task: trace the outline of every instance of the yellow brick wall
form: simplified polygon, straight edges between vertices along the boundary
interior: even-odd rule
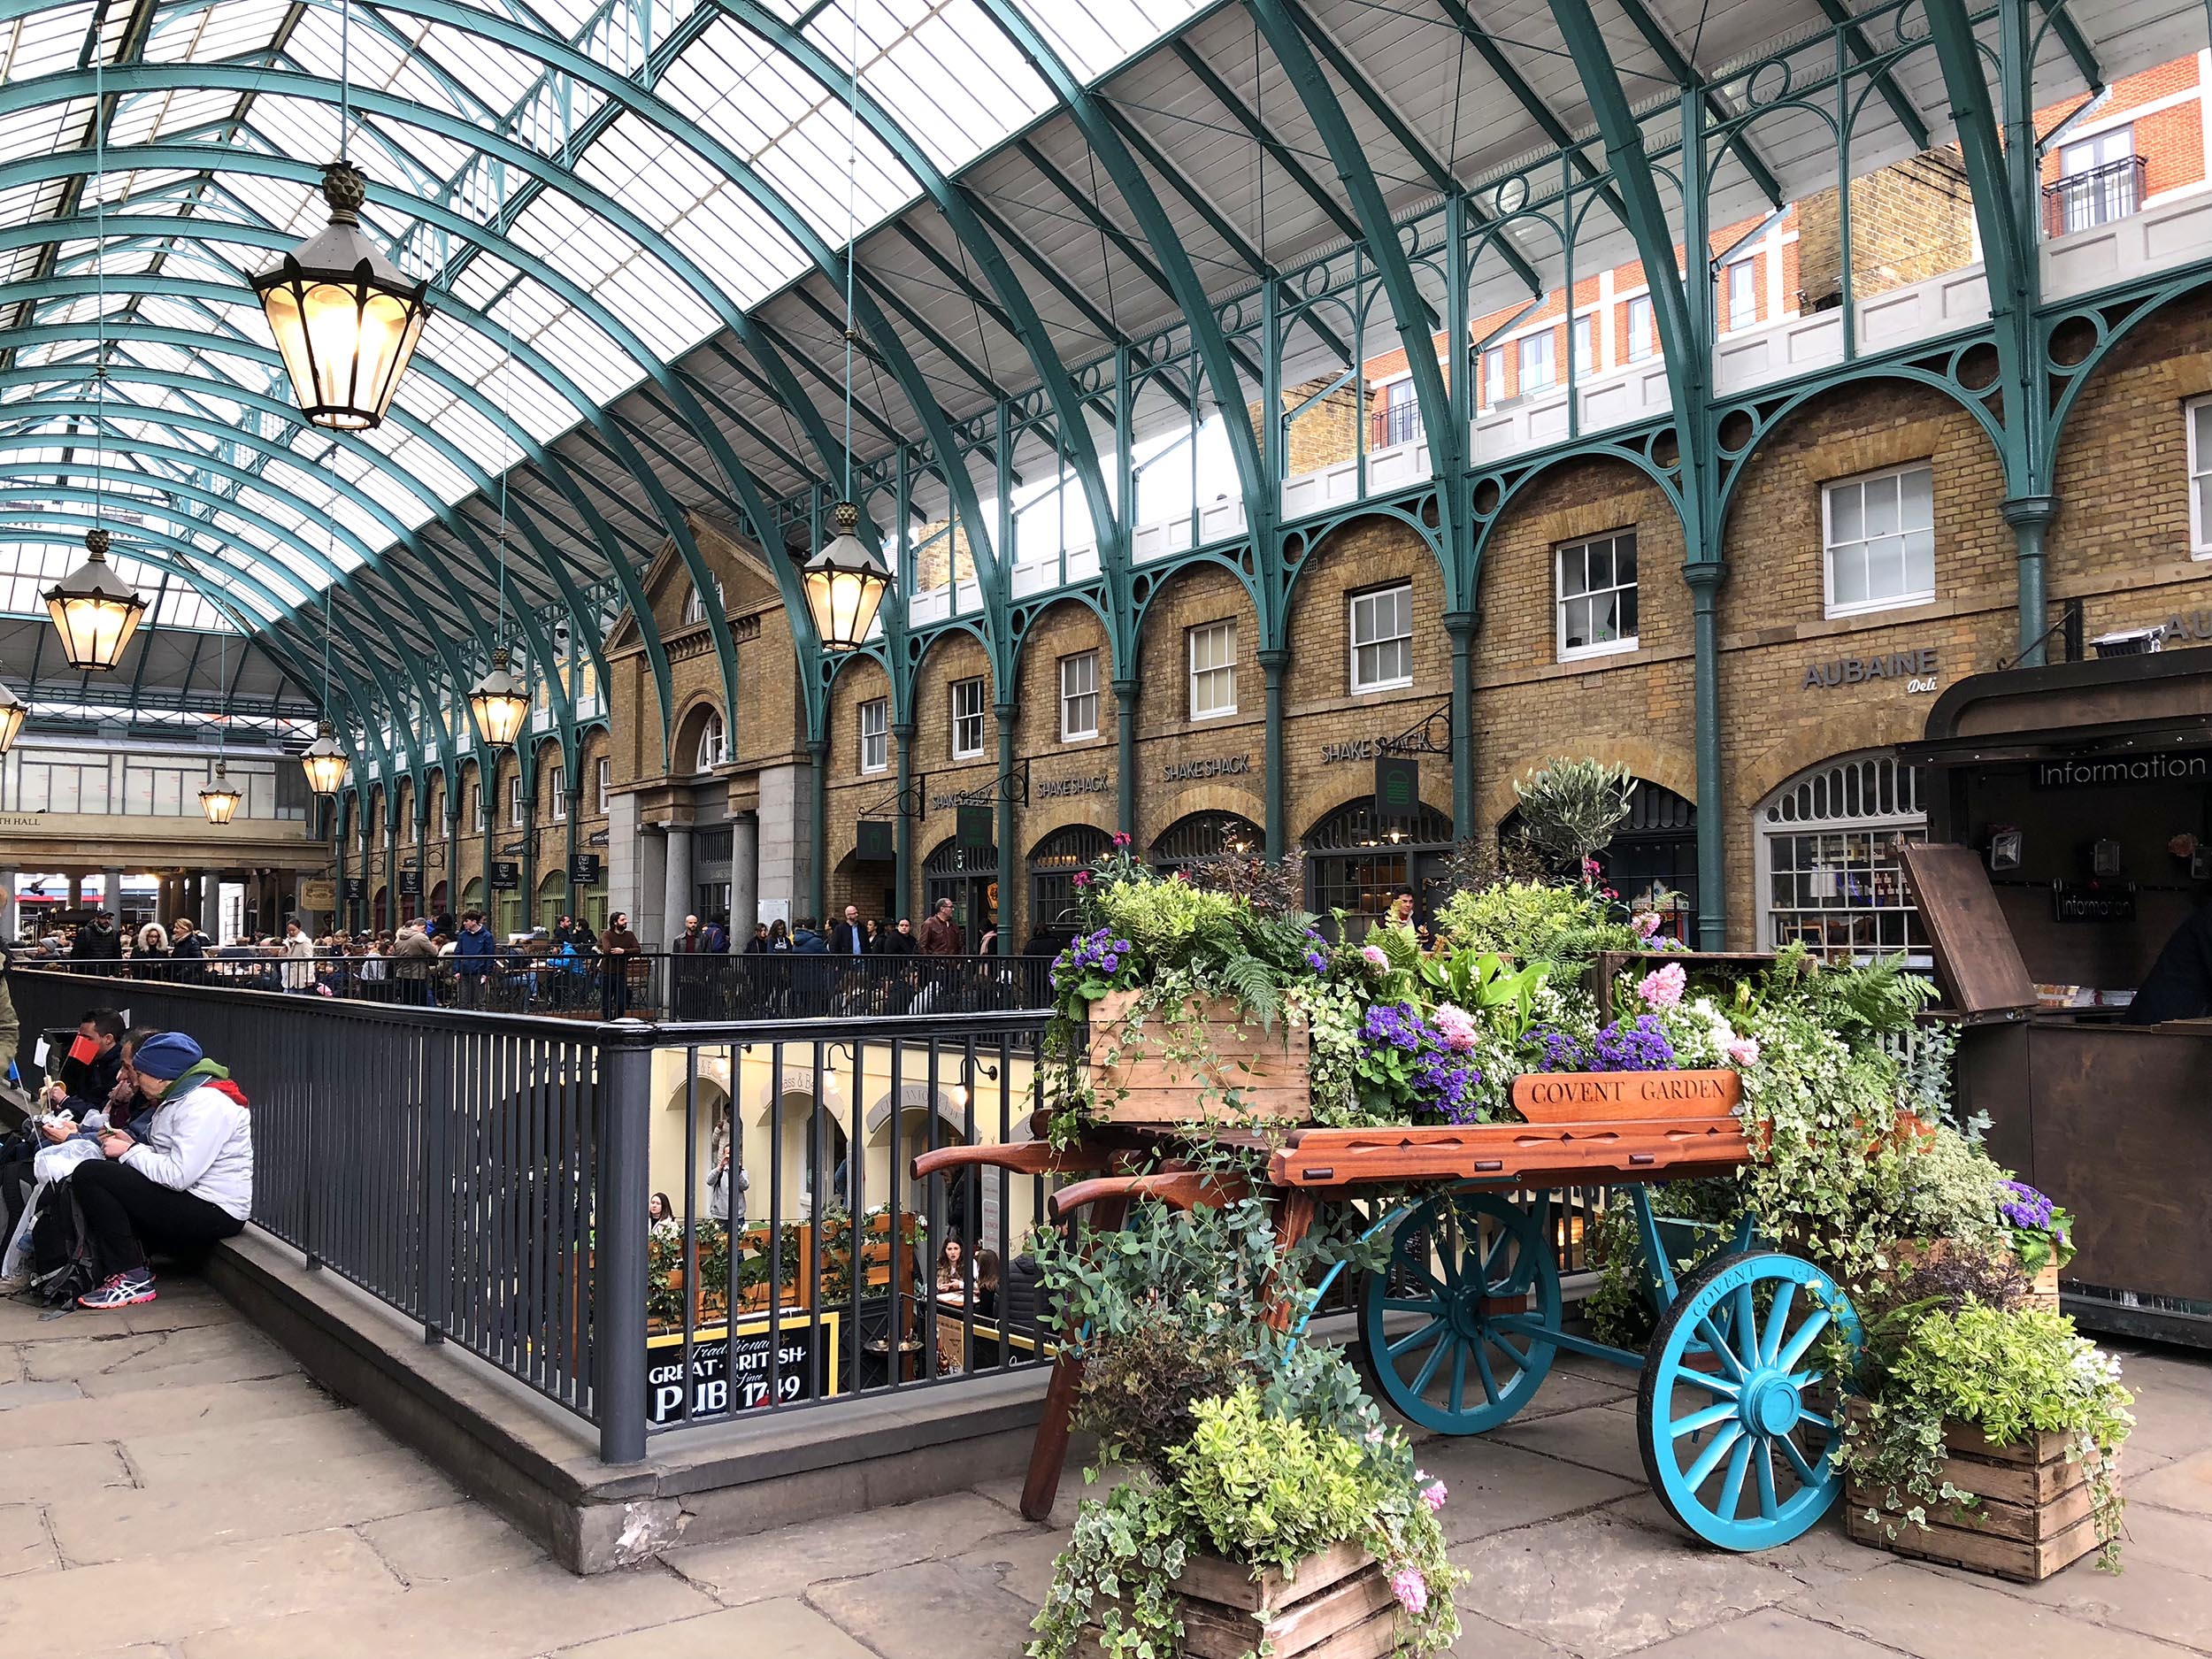
[[[1849,187],[1854,298],[1865,299],[1973,263],[1972,205],[1961,157],[1955,147],[1942,147],[1855,179]],[[1800,235],[1797,246],[1797,282],[1806,311],[1824,309],[1839,296],[1842,269],[1839,191],[1832,188],[1799,200],[1795,210]]]

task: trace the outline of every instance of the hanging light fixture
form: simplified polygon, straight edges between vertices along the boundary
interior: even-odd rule
[[[9,749],[19,734],[30,710],[29,706],[4,684],[0,682],[0,754],[4,754]]]
[[[493,651],[490,669],[471,689],[467,701],[482,741],[494,749],[512,745],[522,732],[532,702],[527,683],[511,672],[509,654],[503,644]],[[508,457],[500,474],[498,557],[499,637],[503,638],[506,595],[507,487],[512,459]],[[501,374],[502,407],[512,350],[512,333],[509,327]]]
[[[483,742],[496,749],[515,743],[531,709],[530,695],[525,681],[510,671],[508,652],[503,649],[494,652],[491,669],[472,688],[467,702]]]
[[[197,793],[204,816],[211,825],[222,826],[231,822],[242,802],[243,792],[228,782],[226,764],[219,757],[215,765],[212,783]]]
[[[319,724],[317,738],[299,757],[311,792],[319,795],[334,795],[346,783],[350,769],[349,758],[336,740],[331,722],[326,718]],[[331,596],[328,586],[324,588],[326,630],[323,665],[323,708],[330,708],[330,681]]]
[[[323,191],[331,222],[254,279],[253,287],[270,324],[301,409],[314,426],[352,430],[375,427],[385,416],[431,312],[426,281],[411,281],[360,227],[358,215],[365,199],[366,180],[349,162],[349,7],[342,7],[340,157],[325,166]]]
[[[145,601],[105,563],[111,535],[99,522],[104,493],[104,388],[107,377],[104,362],[105,287],[104,282],[104,125],[96,120],[96,262],[99,288],[96,357],[93,371],[96,387],[94,526],[85,535],[86,562],[43,595],[50,615],[60,636],[66,661],[75,670],[105,672],[114,668],[146,611]],[[104,96],[99,59],[96,56],[96,102]]]
[[[111,537],[105,529],[97,526],[86,534],[87,560],[44,595],[50,616],[59,634],[67,663],[79,672],[113,670],[146,611],[145,601],[105,562]]]
[[[855,535],[859,511],[849,500],[835,503],[831,511],[837,533],[803,568],[803,583],[817,632],[825,650],[842,653],[857,648],[872,626],[891,579],[884,566]]]
[[[227,741],[227,717],[218,716],[219,752],[211,785],[197,793],[205,820],[215,826],[230,824],[242,802],[244,793],[229,783],[222,751]],[[217,685],[227,687],[229,684],[227,668],[227,634],[219,632],[219,666]]]
[[[856,649],[874,625],[883,597],[891,584],[891,574],[855,534],[860,516],[852,498],[853,347],[857,336],[854,320],[856,219],[854,203],[856,174],[856,108],[860,74],[856,11],[855,7],[849,117],[848,223],[844,379],[844,497],[830,509],[835,534],[802,568],[803,587],[822,649],[838,655]]]

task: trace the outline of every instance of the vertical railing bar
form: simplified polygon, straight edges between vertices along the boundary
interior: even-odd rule
[[[773,1399],[774,1369],[781,1339],[782,1215],[785,1070],[783,1043],[780,1041],[770,1043],[771,1193],[770,1197],[770,1288],[768,1310],[771,1402]],[[810,1203],[809,1212],[813,1241],[812,1256],[819,1261],[826,1235],[826,1220],[818,1202]],[[739,1380],[732,1371],[731,1384],[732,1410],[741,1409]],[[733,1102],[732,1136],[738,1134],[739,1114]],[[737,1067],[733,1064],[733,1082],[736,1081]]]
[[[697,1200],[698,1049],[695,1043],[685,1048],[685,1106],[684,1188],[687,1198],[682,1220],[681,1313],[682,1324],[680,1420],[693,1421],[696,1399],[693,1383],[696,1333],[697,1300],[701,1290],[696,1236],[699,1206]],[[729,1260],[729,1317],[733,1324],[737,1304],[738,1255],[732,1203],[732,1218],[725,1223]],[[732,1102],[732,1143],[734,1149],[739,1114]],[[733,1164],[740,1154],[733,1150]]]

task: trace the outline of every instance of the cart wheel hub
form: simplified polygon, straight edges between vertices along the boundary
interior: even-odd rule
[[[1743,1415],[1748,1425],[1755,1431],[1777,1438],[1790,1432],[1799,1421],[1801,1410],[1799,1391],[1780,1373],[1773,1373],[1755,1379],[1745,1392]]]

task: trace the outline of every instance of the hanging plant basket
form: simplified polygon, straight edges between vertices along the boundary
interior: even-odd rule
[[[1286,1013],[1269,1030],[1229,1000],[1190,1000],[1177,1009],[1132,1018],[1142,993],[1118,990],[1098,999],[1089,1008],[1088,1058],[1096,1121],[1126,1125],[1170,1127],[1199,1122],[1217,1127],[1311,1120],[1308,1033],[1303,1022]]]

